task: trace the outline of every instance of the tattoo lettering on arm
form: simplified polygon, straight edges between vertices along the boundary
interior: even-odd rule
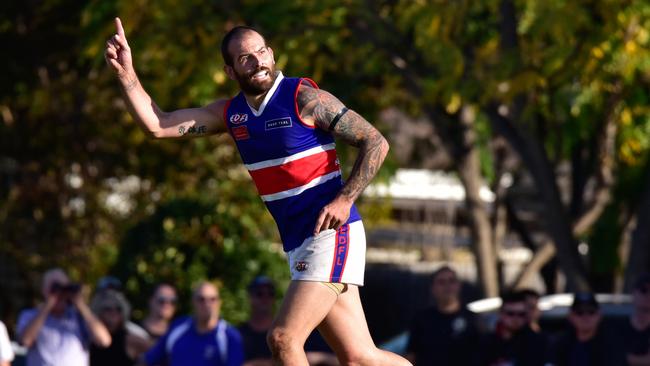
[[[332,132],[335,137],[351,145],[359,148],[359,152],[349,178],[339,194],[352,202],[356,200],[379,170],[389,149],[387,141],[376,128],[356,112],[350,110],[341,117]],[[345,106],[342,102],[328,92],[303,85],[298,94],[297,101],[301,116],[305,122],[312,123],[317,127],[327,131],[333,119]]]
[[[185,126],[179,126],[178,131],[180,136],[191,135],[199,135],[206,134],[207,132],[207,126],[203,125],[198,125],[200,126],[191,126],[186,128]]]

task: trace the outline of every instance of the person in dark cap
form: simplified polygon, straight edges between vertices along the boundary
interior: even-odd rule
[[[266,335],[272,324],[274,315],[275,293],[275,286],[272,280],[265,276],[257,276],[251,282],[248,287],[248,291],[251,314],[249,320],[238,327],[243,341],[245,361],[244,366],[272,365],[270,350],[266,342]]]
[[[650,365],[650,273],[644,273],[636,279],[633,291],[633,310],[628,321],[623,324],[622,337],[625,347],[626,358],[629,365],[633,366]]]
[[[521,292],[524,296],[527,310],[527,319],[530,327],[534,332],[539,333],[542,331],[539,321],[541,316],[541,312],[539,308],[539,304],[540,294],[536,290],[529,288],[525,289],[522,289]]]
[[[558,366],[622,366],[626,364],[621,344],[603,324],[599,305],[593,293],[576,293],[568,315],[569,328],[558,336],[550,348],[550,364]]]
[[[526,297],[521,291],[505,293],[502,297],[502,303],[499,313],[496,329],[482,340],[478,355],[480,359],[478,364],[489,366],[510,366],[514,365],[541,366],[545,364],[547,341],[545,336],[535,332],[530,328],[527,316]]]

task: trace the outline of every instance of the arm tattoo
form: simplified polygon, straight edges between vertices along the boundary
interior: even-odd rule
[[[378,171],[388,151],[388,144],[383,136],[367,121],[353,110],[342,115],[336,126],[330,126],[336,115],[345,107],[336,97],[327,92],[309,87],[301,87],[297,100],[299,110],[302,118],[313,120],[316,126],[324,130],[334,127],[332,133],[338,138],[349,144],[359,148],[359,152],[349,178],[339,194],[353,201],[360,195]]]
[[[335,128],[335,135],[354,146],[359,146],[359,152],[349,178],[340,193],[342,195],[353,201],[357,199],[379,170],[388,151],[388,144],[384,137],[369,123],[355,112],[346,114]]]
[[[207,133],[207,126],[203,125],[199,125],[197,126],[191,126],[187,128],[184,126],[180,126],[178,129],[179,135],[183,136],[186,135],[199,135]]]
[[[137,76],[134,75],[133,77],[126,79],[126,81],[122,84],[123,86],[124,91],[126,92],[130,91],[136,87],[138,83],[138,79]]]
[[[346,106],[330,93],[303,84],[299,91],[297,99],[298,106],[302,119],[313,119],[316,125],[323,130],[328,130],[331,123],[339,111]]]

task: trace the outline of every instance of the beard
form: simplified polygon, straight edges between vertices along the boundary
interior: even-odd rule
[[[263,94],[267,92],[271,89],[275,81],[276,75],[275,65],[272,64],[270,67],[259,67],[248,73],[239,73],[235,71],[236,78],[241,90],[246,94],[255,96]],[[254,80],[252,76],[261,71],[266,71],[270,77],[263,80]]]

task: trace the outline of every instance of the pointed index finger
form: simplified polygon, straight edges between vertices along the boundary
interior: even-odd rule
[[[122,25],[121,21],[119,17],[115,17],[115,22],[117,30],[117,34],[124,39],[126,39],[124,29]]]

